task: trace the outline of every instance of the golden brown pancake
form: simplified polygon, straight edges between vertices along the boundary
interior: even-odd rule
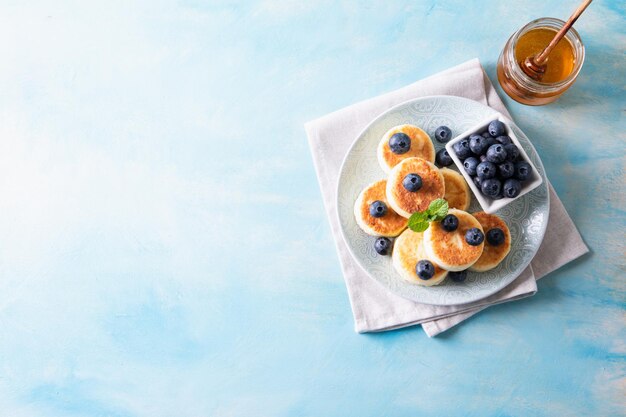
[[[463,176],[459,173],[453,170],[446,168],[440,170],[444,178],[445,188],[445,194],[444,199],[448,200],[449,207],[461,210],[468,210],[471,200],[470,190]]]
[[[390,205],[397,213],[405,217],[410,217],[412,213],[427,209],[431,201],[444,196],[445,190],[444,179],[439,169],[431,163],[421,158],[409,158],[402,161],[392,169],[387,182],[386,195]],[[411,192],[405,189],[402,183],[405,176],[411,173],[418,174],[422,180],[422,186],[417,192]]]
[[[471,266],[471,270],[480,272],[487,271],[496,267],[509,253],[511,246],[511,237],[509,229],[505,222],[500,218],[493,214],[488,214],[484,212],[480,212],[472,214],[481,224],[485,234],[484,248],[482,254],[478,260]],[[493,228],[500,228],[504,232],[505,238],[504,242],[500,245],[494,246],[489,243],[486,238],[488,231]]]
[[[380,180],[366,187],[359,195],[355,203],[354,212],[357,223],[365,233],[375,236],[380,236],[393,237],[398,235],[407,227],[407,219],[397,214],[388,203],[386,196],[386,180]],[[384,202],[387,206],[387,213],[381,217],[374,217],[370,215],[369,209],[369,205],[373,202],[378,200]]]
[[[435,150],[432,142],[428,134],[418,127],[412,125],[406,124],[393,127],[385,133],[378,146],[377,153],[379,163],[385,173],[389,173],[391,169],[404,159],[412,157],[419,157],[432,163],[435,161]],[[396,154],[392,152],[389,146],[389,140],[395,133],[405,133],[411,140],[411,145],[409,151],[403,154]]]
[[[423,234],[407,229],[395,240],[392,255],[392,262],[394,267],[400,276],[405,280],[411,283],[426,286],[433,286],[442,282],[446,277],[448,272],[440,267],[434,262],[427,257],[423,245]],[[435,274],[430,280],[424,280],[418,277],[416,273],[416,266],[419,261],[425,259],[430,260],[435,268]]]
[[[466,269],[473,265],[480,257],[483,251],[484,242],[477,246],[472,246],[467,243],[465,239],[465,234],[469,229],[474,228],[482,230],[482,226],[477,219],[467,212],[455,209],[451,209],[448,213],[456,216],[459,223],[458,227],[455,231],[451,232],[444,230],[440,222],[431,222],[428,228],[424,233],[424,247],[429,257],[443,268],[450,271],[461,271]]]

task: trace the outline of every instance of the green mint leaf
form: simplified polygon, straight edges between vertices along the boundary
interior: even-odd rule
[[[428,216],[426,212],[415,212],[417,213],[413,213],[409,219],[408,223],[408,227],[412,230],[415,231],[419,231],[415,229],[418,228],[424,227],[420,224],[424,223],[428,224]],[[420,231],[424,231],[427,227]]]
[[[428,210],[429,219],[432,216],[433,219],[430,221],[435,221],[443,219],[447,215],[449,207],[448,202],[441,198],[431,201]]]
[[[410,229],[415,232],[423,232],[427,229],[428,229],[430,223],[427,221],[423,221],[425,222],[417,222],[410,225],[409,226]]]
[[[436,199],[430,203],[428,209],[421,212],[414,212],[409,219],[408,224],[408,228],[416,232],[422,232],[428,229],[430,222],[441,220],[447,215],[449,206],[447,201],[443,199]]]

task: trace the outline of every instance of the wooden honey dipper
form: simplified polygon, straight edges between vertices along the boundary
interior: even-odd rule
[[[568,20],[542,52],[537,55],[526,57],[520,65],[525,74],[537,81],[541,81],[545,72],[549,55],[553,49],[573,25],[583,12],[590,4],[593,0],[584,0],[571,16]]]

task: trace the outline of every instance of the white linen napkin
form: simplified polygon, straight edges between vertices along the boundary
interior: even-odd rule
[[[547,232],[540,249],[528,268],[508,286],[494,295],[474,303],[458,306],[434,306],[422,304],[402,298],[390,292],[368,276],[351,256],[341,235],[335,204],[335,193],[341,162],[351,143],[369,122],[381,113],[397,104],[418,97],[433,95],[453,95],[468,98],[489,106],[506,115],[510,116],[478,61],[474,59],[395,91],[350,106],[310,122],[305,125],[311,151],[326,210],[339,257],[349,296],[355,322],[355,330],[360,333],[391,330],[421,323],[428,336],[434,336],[454,326],[482,309],[495,304],[519,299],[532,295],[537,291],[536,280],[588,251],[573,223],[549,184],[551,206]]]

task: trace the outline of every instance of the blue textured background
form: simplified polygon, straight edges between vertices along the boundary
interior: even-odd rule
[[[533,18],[544,16],[567,17],[577,1],[356,1],[176,1],[28,2],[3,0],[0,5],[0,413],[4,416],[399,416],[606,416],[623,414],[626,388],[625,240],[625,11],[623,1],[595,1],[576,25],[587,46],[587,61],[577,83],[557,104],[533,109],[507,100],[510,111],[542,155],[549,176],[593,253],[540,281],[537,296],[487,310],[440,337],[429,340],[419,327],[375,335],[355,335],[349,306],[305,138],[303,123],[346,105],[401,86],[478,56],[493,80],[496,59],[509,34]]]

